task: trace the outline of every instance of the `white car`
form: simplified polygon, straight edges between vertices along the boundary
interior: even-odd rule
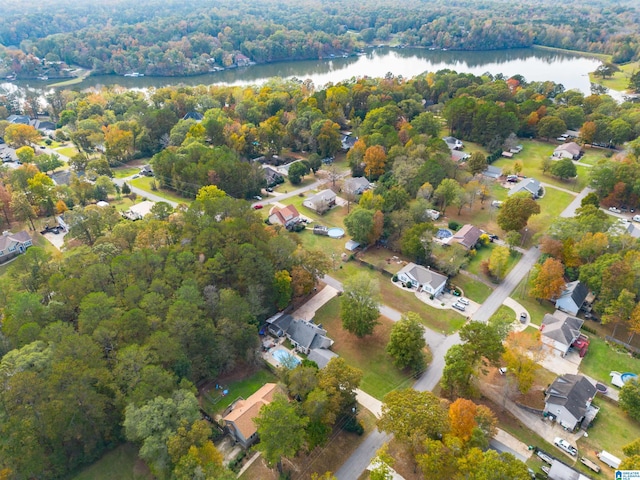
[[[577,456],[577,449],[567,441],[557,436],[554,440],[554,445],[568,453],[573,456]]]
[[[466,298],[462,297],[458,299],[457,303],[459,303],[467,306],[471,303]]]
[[[632,220],[636,222],[640,222],[640,215],[634,215],[632,218]]]
[[[621,213],[621,210],[616,207],[609,207],[609,211],[613,212],[614,213]]]
[[[452,305],[453,308],[463,312],[467,309],[466,308],[463,304],[457,302]]]

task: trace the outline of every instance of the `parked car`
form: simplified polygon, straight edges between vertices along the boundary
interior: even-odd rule
[[[640,215],[634,215],[632,218],[632,220],[636,222],[640,222]]]
[[[516,183],[519,181],[519,177],[516,175],[508,175],[507,178],[507,182]]]
[[[499,238],[497,235],[493,234],[488,234],[490,241],[493,242],[500,239]]]
[[[527,320],[527,316],[526,312],[522,312],[520,315],[520,322],[524,324]]]
[[[253,207],[253,209],[258,210],[263,208],[263,205],[261,204],[255,204]]]
[[[258,200],[262,200],[262,197],[260,195],[256,195],[255,197],[254,195],[254,199]]]
[[[567,441],[557,436],[554,440],[554,445],[568,453],[573,456],[577,456],[577,449]]]
[[[613,212],[614,213],[621,213],[621,210],[616,207],[609,207],[609,211]]]
[[[494,200],[491,204],[494,207],[499,208],[503,205],[503,201]]]
[[[469,300],[463,297],[462,297],[458,299],[457,303],[458,303],[469,306],[468,305],[470,304]]]
[[[466,308],[463,304],[457,302],[452,305],[453,308],[463,312],[467,309]]]
[[[272,187],[267,187],[265,190],[270,193],[274,191]]]
[[[506,368],[508,367],[501,367],[500,369],[499,367],[499,372],[501,375],[505,375],[508,369]]]

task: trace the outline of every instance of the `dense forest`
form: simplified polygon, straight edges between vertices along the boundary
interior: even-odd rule
[[[201,2],[197,4],[144,0],[140,2],[103,2],[96,4],[43,3],[36,9],[25,10],[16,4],[6,7],[0,31],[0,56],[5,76],[14,72],[20,77],[26,78],[45,73],[60,74],[55,68],[61,62],[67,65],[78,65],[100,74],[126,74],[134,71],[148,75],[173,76],[192,75],[245,64],[249,61],[260,63],[296,59],[306,59],[351,54],[371,44],[389,44],[460,50],[488,50],[526,47],[539,45],[610,54],[617,64],[639,58],[640,42],[637,26],[640,19],[634,2],[567,2],[561,9],[552,1],[532,1],[515,4],[495,1],[421,2],[413,1],[400,4],[387,1],[371,1],[359,3],[358,8],[347,8],[339,2]]]

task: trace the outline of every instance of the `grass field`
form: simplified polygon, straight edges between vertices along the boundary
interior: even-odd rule
[[[60,153],[60,154],[70,158],[77,154],[78,150],[74,147],[61,147],[63,148],[59,148],[55,149],[55,152]]]
[[[265,368],[256,372],[248,378],[231,383],[222,385],[223,389],[213,389],[202,393],[201,398],[203,409],[210,415],[221,413],[239,397],[246,399],[266,383],[277,381],[276,376]],[[229,393],[225,396],[221,395],[224,389],[227,389]]]
[[[485,301],[492,292],[492,288],[479,281],[476,280],[461,272],[458,275],[451,279],[451,284],[455,285],[463,290],[464,296],[476,302],[481,303]]]
[[[560,214],[573,200],[574,196],[569,193],[552,188],[545,188],[545,196],[537,201],[540,206],[541,213],[531,217],[528,223],[528,232],[523,240],[525,247],[530,247],[534,244],[532,241],[535,234],[545,232],[553,222],[557,220]]]
[[[134,186],[151,194],[156,195],[167,200],[179,203],[186,204],[191,203],[193,199],[185,198],[167,190],[158,188],[155,192],[151,187],[151,183],[155,178],[143,176],[136,179],[129,181],[130,185]]]
[[[629,87],[629,81],[632,74],[640,68],[640,62],[632,62],[627,64],[618,66],[620,71],[615,73],[611,78],[603,79],[600,77],[596,77],[593,72],[589,74],[590,81],[618,91],[627,91]]]
[[[484,274],[481,266],[482,262],[489,259],[493,250],[498,246],[491,242],[490,244],[477,250],[476,254],[465,268],[465,270],[481,277],[488,281],[492,280]],[[512,251],[510,255],[505,275],[516,265],[522,254],[516,251]]]
[[[602,382],[607,385],[610,385],[610,378],[609,373],[612,371],[617,371],[622,373],[629,372],[640,374],[640,360],[633,357],[623,349],[614,347],[610,345],[603,339],[587,334],[590,338],[590,343],[588,353],[583,359],[580,366],[580,370],[584,373]],[[616,388],[611,386],[608,388]]]
[[[527,283],[529,278],[528,276],[523,279],[512,293],[511,297],[527,309],[531,317],[531,322],[537,325],[541,325],[544,315],[547,313],[553,313],[555,309],[554,305],[548,301],[540,302],[528,295],[530,289]]]
[[[589,429],[587,438],[581,438],[578,443],[578,448],[585,452],[590,452],[604,449],[616,456],[620,458],[625,458],[621,448],[640,437],[640,424],[626,415],[621,409],[605,399],[596,397],[594,404],[600,408],[595,420]]]
[[[72,480],[144,480],[153,478],[143,465],[136,465],[138,451],[136,446],[130,443],[126,443],[116,448],[107,454],[72,478]]]
[[[140,171],[140,167],[118,167],[120,168],[116,168],[112,169],[112,170],[114,174],[115,178],[125,178],[133,175],[139,172]]]
[[[408,260],[400,254],[381,247],[371,247],[365,252],[359,253],[358,258],[368,263],[393,274],[394,274],[401,270]],[[393,259],[392,257],[396,257],[398,259]]]
[[[390,391],[396,388],[412,385],[413,379],[410,372],[397,370],[392,364],[390,358],[385,352],[385,348],[388,343],[393,322],[385,317],[380,317],[381,324],[376,327],[373,335],[360,339],[344,330],[340,318],[340,298],[334,298],[315,313],[314,322],[322,324],[327,331],[329,337],[335,341],[331,349],[338,353],[349,365],[362,369],[363,375],[360,388],[371,395],[380,400]]]
[[[509,307],[505,305],[501,305],[497,311],[493,314],[489,320],[489,322],[511,323],[516,321],[515,311]]]

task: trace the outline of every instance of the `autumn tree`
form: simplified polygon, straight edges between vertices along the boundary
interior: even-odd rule
[[[287,270],[282,270],[275,273],[274,280],[274,303],[279,311],[284,309],[290,302],[293,294],[292,281],[291,276]]]
[[[485,155],[480,152],[474,152],[471,156],[467,161],[467,168],[472,175],[476,175],[481,173],[485,171],[487,167],[487,163]]]
[[[364,273],[361,273],[349,278],[344,285],[344,292],[341,298],[341,315],[343,327],[360,338],[372,334],[375,326],[379,324],[378,320],[379,316],[378,286],[373,279]]]
[[[40,133],[31,125],[19,124],[11,124],[5,128],[4,139],[8,145],[17,148],[28,146],[38,143],[41,137]]]
[[[465,443],[470,440],[474,429],[477,425],[475,418],[477,411],[477,405],[471,401],[463,398],[459,398],[451,404],[448,411],[451,434],[459,438]]]
[[[620,408],[632,418],[636,420],[640,420],[640,383],[636,380],[632,379],[624,384],[624,385],[620,391],[620,397],[619,402]]]
[[[510,251],[508,247],[500,246],[494,248],[489,259],[489,262],[488,266],[489,270],[494,277],[499,280],[503,279],[506,273],[510,256]]]
[[[446,213],[446,209],[448,205],[454,202],[457,197],[459,197],[463,189],[456,180],[449,178],[445,178],[436,189],[434,193],[434,198],[440,202],[442,212]]]
[[[421,371],[426,365],[427,355],[425,354],[426,342],[424,338],[424,329],[421,323],[419,315],[413,312],[407,312],[400,320],[394,324],[390,335],[390,339],[386,347],[386,351],[392,358],[394,363],[398,368],[403,369],[410,366],[416,372]]]
[[[531,288],[530,295],[535,298],[549,300],[556,298],[561,293],[565,286],[564,273],[564,266],[559,260],[552,258],[547,258],[542,265],[538,264],[534,267],[529,283]]]
[[[33,148],[29,146],[24,146],[16,149],[16,155],[21,163],[34,163],[35,157],[35,152]]]
[[[374,223],[374,211],[362,208],[356,208],[344,218],[344,223],[347,231],[353,240],[364,245],[369,244],[373,235]]]
[[[507,375],[513,376],[516,380],[519,390],[522,394],[526,394],[532,386],[535,378],[535,373],[540,368],[540,363],[546,355],[547,351],[541,340],[540,332],[536,330],[536,335],[532,336],[521,332],[510,332],[507,337],[505,343],[505,351],[503,355],[503,359],[507,368]]]
[[[121,129],[115,125],[111,125],[103,127],[104,139],[106,151],[106,156],[111,166],[117,166],[128,160],[133,151],[134,138],[132,132]]]
[[[506,232],[514,230],[518,231],[522,229],[526,226],[529,219],[532,215],[540,213],[540,205],[527,193],[517,193],[504,201],[497,218],[497,222],[501,229]]]
[[[364,170],[365,175],[370,179],[376,179],[385,173],[385,168],[387,157],[384,147],[380,145],[374,145],[366,149],[363,159],[365,165]]]

